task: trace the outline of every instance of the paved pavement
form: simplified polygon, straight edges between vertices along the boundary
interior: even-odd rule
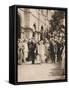
[[[42,64],[26,64],[18,65],[18,82],[29,81],[34,81],[47,80],[51,80],[64,79],[65,76],[63,75],[61,75],[62,69],[60,69],[60,65],[59,64],[49,63],[44,63]]]

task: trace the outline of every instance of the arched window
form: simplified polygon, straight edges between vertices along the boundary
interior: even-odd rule
[[[34,30],[35,32],[36,30],[36,24],[33,24]]]
[[[33,24],[34,29],[33,36],[34,38],[36,29],[36,24]]]
[[[41,29],[43,29],[43,26],[41,26]]]
[[[43,32],[43,28],[44,29],[42,24],[41,28],[41,32]]]
[[[41,27],[41,31],[40,40],[43,40],[44,38],[43,28],[43,24]]]

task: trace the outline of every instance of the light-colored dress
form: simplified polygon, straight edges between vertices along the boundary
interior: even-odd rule
[[[22,43],[19,43],[18,46],[18,64],[22,64],[23,55],[22,48]]]
[[[65,46],[62,53],[62,63],[61,68],[64,69],[65,69]]]
[[[38,54],[36,57],[36,63],[41,63],[40,51],[40,46],[41,45],[37,44],[37,48]]]
[[[39,45],[39,54],[41,59],[41,63],[42,61],[44,64],[46,56],[45,55],[45,48],[44,44],[40,44],[42,45]]]
[[[49,43],[46,43],[45,46],[45,53],[47,59],[49,56]]]
[[[23,43],[24,49],[24,62],[26,62],[26,58],[28,57],[28,46],[26,42]]]

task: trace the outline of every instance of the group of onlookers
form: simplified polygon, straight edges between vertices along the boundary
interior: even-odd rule
[[[32,61],[32,65],[33,64],[37,63],[35,62],[40,63],[44,63],[53,62],[51,63],[61,62],[63,58],[63,57],[65,54],[64,49],[65,45],[64,41],[65,43],[64,39],[60,38],[62,37],[58,38],[60,37],[54,38],[55,37],[47,38],[43,39],[45,40],[41,40],[37,42],[36,42],[34,37],[30,38],[32,39],[26,40],[18,40],[18,64],[26,63],[27,62]]]

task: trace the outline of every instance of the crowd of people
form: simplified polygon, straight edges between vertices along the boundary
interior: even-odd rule
[[[51,34],[50,38],[46,38],[45,36],[45,38],[40,40],[37,42],[36,43],[35,37],[31,37],[33,38],[27,40],[27,39],[22,40],[18,40],[18,64],[26,63],[27,62],[31,61],[33,65],[34,64],[36,63],[34,62],[41,63],[48,63],[49,62],[54,63],[58,62],[57,63],[63,62],[62,61],[63,58],[61,58],[65,55],[62,56],[65,46],[65,42],[64,39],[65,41],[64,37],[60,36],[61,37],[56,36],[52,36]]]

